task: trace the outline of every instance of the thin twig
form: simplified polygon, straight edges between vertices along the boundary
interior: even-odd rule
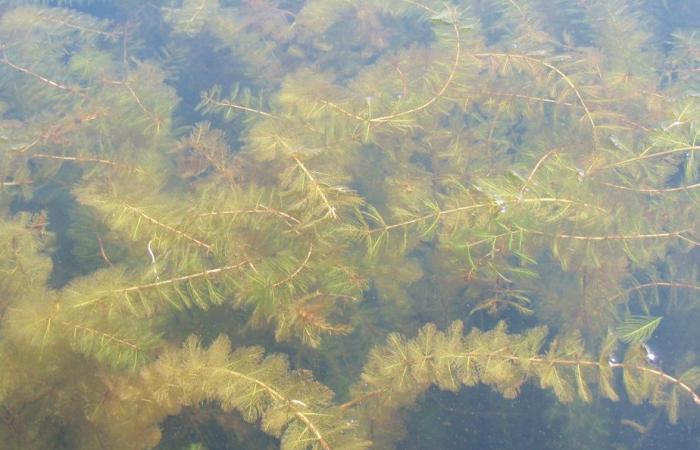
[[[604,241],[627,240],[659,239],[660,238],[674,237],[686,240],[696,245],[700,245],[700,243],[694,241],[684,236],[683,233],[686,233],[691,230],[685,230],[657,233],[650,233],[623,235],[596,235],[592,236],[567,234],[551,234],[535,230],[521,229],[524,232],[540,235],[549,235],[556,238],[568,239],[586,241]]]
[[[17,65],[10,61],[6,53],[4,45],[0,45],[0,61],[12,68],[18,71],[31,76],[50,86],[81,96],[85,96],[85,93],[81,92],[81,89],[60,83],[52,80],[28,69]]]
[[[98,158],[84,157],[77,157],[63,156],[51,155],[39,153],[35,153],[31,154],[31,158],[50,159],[55,160],[59,160],[75,162],[96,163],[104,164],[114,166],[117,164],[112,161]]]
[[[592,113],[578,88],[568,75],[558,68],[542,59],[537,58],[530,56],[521,54],[499,53],[476,53],[470,55],[475,58],[503,58],[506,60],[510,58],[523,60],[531,63],[535,63],[543,66],[557,74],[573,91],[585,113],[586,118],[590,125],[592,130],[593,140],[594,145],[597,147],[598,143],[597,126],[593,118]]]
[[[557,152],[553,149],[544,154],[538,161],[530,173],[527,179],[523,184],[519,192],[519,196],[522,196],[534,177],[535,173],[548,157]]]
[[[218,211],[214,211],[206,213],[201,213],[199,217],[215,216],[228,215],[251,214],[269,214],[274,215],[292,222],[297,225],[301,224],[301,221],[287,213],[273,208],[268,207],[262,204],[258,204],[256,208]]]
[[[700,183],[699,183],[671,188],[640,188],[628,187],[611,183],[605,182],[601,182],[601,184],[614,188],[624,190],[643,193],[648,194],[659,194],[664,193],[686,191],[694,189],[700,187]]]
[[[447,78],[440,89],[429,100],[422,104],[413,108],[395,113],[369,119],[369,123],[379,123],[388,122],[399,117],[415,113],[425,109],[440,99],[445,93],[453,81],[457,71],[461,57],[461,36],[458,24],[454,23],[452,24],[455,35],[455,54],[453,63]]]
[[[313,250],[313,245],[309,243],[309,248],[305,258],[301,264],[296,268],[297,269],[284,279],[277,282],[273,284],[273,288],[276,288],[282,285],[287,283],[295,278],[307,265]]]
[[[700,150],[700,146],[686,146],[658,152],[653,153],[649,153],[635,157],[609,164],[601,167],[601,169],[607,169],[617,167],[628,164],[634,162],[652,158],[677,153],[696,151]]]
[[[74,336],[78,330],[90,334],[94,336],[100,336],[103,344],[106,342],[104,341],[110,342],[111,341],[130,348],[137,352],[142,353],[143,351],[138,345],[118,337],[112,334],[106,333],[90,327],[83,325],[69,322],[65,321],[59,321],[62,325],[67,326],[74,329]]]
[[[492,202],[469,205],[443,210],[417,217],[409,220],[368,230],[369,233],[382,232],[397,228],[406,226],[421,222],[433,218],[438,219],[443,216],[475,209],[499,206],[496,200]],[[544,197],[542,198],[526,198],[517,200],[517,203],[559,203],[571,205],[578,205],[591,208],[595,208],[604,213],[607,211],[599,206],[567,199],[551,198]]]
[[[292,158],[311,183],[327,209],[326,217],[330,217],[336,220],[337,216],[335,209],[331,204],[321,186],[321,185],[315,178],[302,162],[296,155],[292,155]]]
[[[104,247],[102,239],[99,234],[99,233],[95,232],[97,240],[99,245],[100,253],[102,258],[110,267],[114,267],[113,263],[111,261],[107,255]]]
[[[187,275],[172,278],[147,284],[132,286],[126,288],[112,291],[116,293],[125,293],[169,285],[204,277],[209,277],[209,276],[238,269],[250,263],[246,259],[243,262],[233,265],[224,266],[212,269],[205,270],[205,271]]]
[[[352,408],[371,398],[375,397],[380,396],[386,392],[386,391],[382,389],[371,391],[362,395],[361,396],[344,403],[339,406],[340,409],[344,410]]]
[[[630,293],[653,287],[658,287],[681,288],[690,289],[700,291],[700,286],[686,283],[670,282],[650,282],[634,286],[607,298],[606,302],[610,303],[618,298],[628,295]]]
[[[199,246],[205,248],[208,252],[212,252],[212,246],[178,229],[166,224],[161,222],[145,213],[139,208],[127,204],[123,204],[123,207],[137,214],[148,221],[158,226],[176,234],[189,241],[194,243]]]
[[[70,28],[83,32],[87,32],[100,35],[106,37],[113,39],[119,36],[121,33],[116,31],[110,32],[105,31],[95,28],[85,26],[53,17],[49,16],[42,16],[43,19],[47,21],[56,23],[64,26]]]
[[[11,187],[24,185],[28,185],[34,183],[30,180],[25,180],[27,181],[19,181],[21,182],[14,181],[0,182],[0,186],[5,187]]]
[[[272,118],[278,117],[264,111],[237,104],[230,101],[224,100],[217,100],[210,96],[204,95],[202,99],[208,103],[221,107],[232,109],[236,109],[260,115],[265,117]]]
[[[239,269],[246,265],[251,265],[247,259],[237,264],[224,266],[195,273],[181,276],[159,281],[139,285],[135,285],[124,288],[112,290],[107,292],[109,294],[128,294],[132,292],[145,290],[191,281],[196,279],[203,278]],[[109,297],[101,296],[86,301],[74,304],[73,308],[79,308],[92,305]]]
[[[275,400],[281,402],[292,411],[294,415],[302,422],[313,435],[318,444],[325,450],[332,450],[332,448],[324,437],[318,427],[310,417],[319,415],[316,413],[303,411],[299,401],[294,401],[270,385],[261,380],[231,369],[219,369],[261,387]]]

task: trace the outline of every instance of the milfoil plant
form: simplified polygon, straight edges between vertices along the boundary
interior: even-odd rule
[[[189,435],[175,436],[166,423],[186,416],[195,425],[215,422],[248,448],[263,448],[235,416],[276,438],[282,449],[394,448],[405,435],[402,420],[431,387],[454,392],[482,384],[512,400],[528,382],[550,391],[560,403],[622,401],[664,409],[670,422],[698,417],[700,376],[692,341],[661,364],[648,341],[679,317],[698,318],[698,156],[700,133],[700,39],[681,30],[665,38],[654,18],[633,0],[384,1],[306,0],[272,1],[165,0],[148,2],[0,2],[0,439],[8,449],[205,448]]]

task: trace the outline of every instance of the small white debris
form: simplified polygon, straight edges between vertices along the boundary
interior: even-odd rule
[[[658,360],[658,356],[647,344],[643,344],[643,346],[646,352],[646,357],[649,362],[653,363],[657,361]]]
[[[500,196],[496,195],[494,197],[496,205],[499,207],[499,211],[500,213],[504,213],[506,212],[508,208],[506,202]]]

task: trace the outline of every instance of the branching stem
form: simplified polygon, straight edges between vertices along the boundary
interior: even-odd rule
[[[633,292],[639,291],[647,288],[658,287],[680,288],[700,291],[700,286],[692,284],[687,283],[671,282],[664,282],[656,281],[658,282],[653,282],[641,284],[627,289],[614,295],[607,298],[606,302],[610,303],[618,298],[623,297]]]
[[[277,401],[284,403],[286,407],[290,409],[299,420],[304,423],[324,450],[333,450],[311,418],[313,414],[302,411],[298,401],[294,402],[278,390],[263,381],[240,372],[230,369],[220,369],[227,373],[236,377],[243,379],[260,387],[266,391],[270,397]]]
[[[48,85],[77,95],[84,96],[86,95],[81,89],[58,82],[52,80],[28,69],[14,64],[7,56],[5,49],[4,44],[0,44],[0,61],[7,65],[13,69],[25,74],[33,77]]]
[[[276,288],[291,281],[292,280],[301,273],[301,272],[307,265],[312,253],[313,249],[313,245],[309,243],[309,248],[307,254],[302,262],[290,275],[283,279],[273,284],[273,288]]]
[[[179,236],[207,250],[207,252],[212,252],[212,246],[196,238],[191,236],[183,231],[161,222],[145,213],[141,209],[127,204],[123,204],[124,208],[135,213],[144,219]]]

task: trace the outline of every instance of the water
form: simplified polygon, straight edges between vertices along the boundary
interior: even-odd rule
[[[0,1],[0,443],[1,449],[568,449],[655,450],[700,448],[699,265],[700,11],[692,0],[455,0],[451,1],[357,0],[9,1]]]

